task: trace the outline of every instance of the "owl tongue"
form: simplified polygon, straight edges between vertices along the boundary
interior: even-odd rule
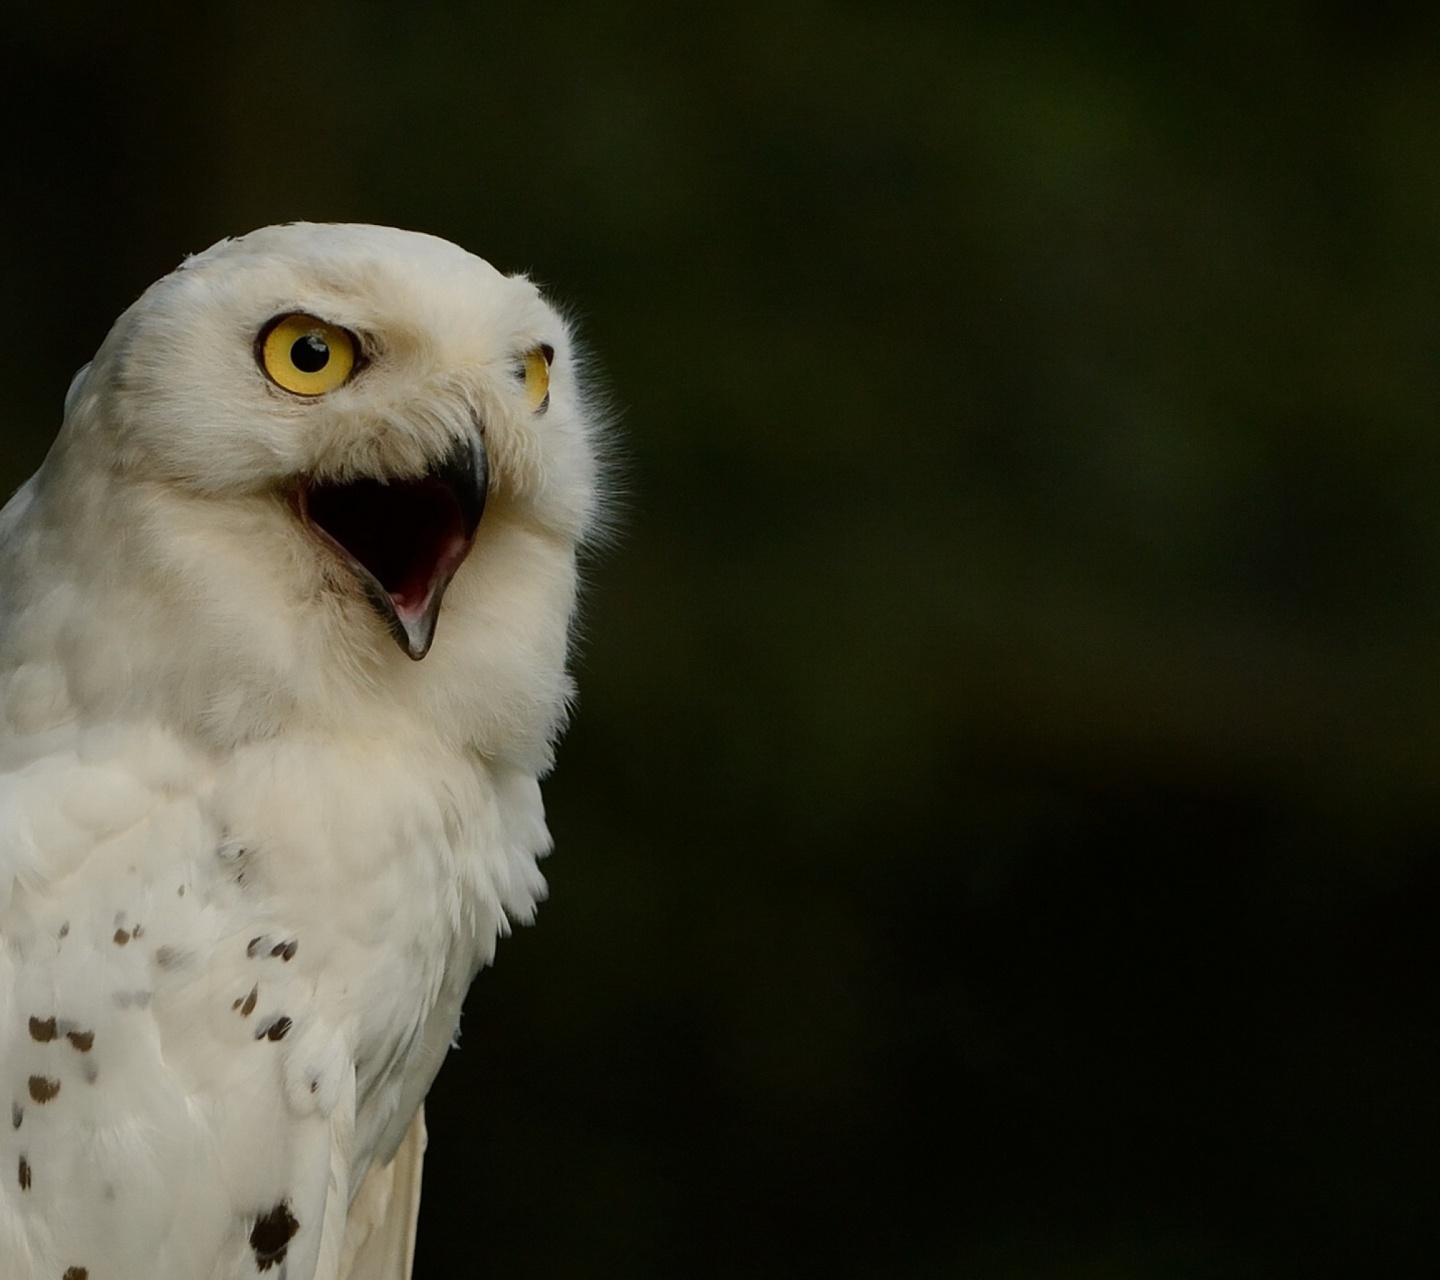
[[[418,661],[429,651],[444,590],[470,549],[484,508],[487,485],[486,453],[478,442],[463,441],[424,476],[408,479],[361,479],[344,483],[309,481],[300,488],[299,507],[302,520],[324,542],[340,553],[357,577],[371,603],[409,656]]]

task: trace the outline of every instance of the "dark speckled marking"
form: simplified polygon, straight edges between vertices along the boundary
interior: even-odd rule
[[[154,956],[155,961],[162,969],[171,970],[183,967],[192,960],[192,953],[178,948],[167,946],[162,946],[155,951]]]
[[[29,1020],[29,1033],[32,1039],[42,1044],[54,1040],[57,1034],[57,1025],[56,1020],[53,1016],[44,1020],[31,1016]]]
[[[256,1031],[256,1039],[267,1038],[273,1042],[277,1042],[285,1037],[293,1025],[290,1017],[281,1015],[261,1025]]]
[[[66,1032],[66,1038],[76,1050],[82,1053],[88,1053],[93,1046],[95,1035],[93,1031],[77,1031]]]
[[[39,1075],[31,1075],[28,1080],[28,1089],[31,1097],[36,1103],[44,1104],[57,1096],[60,1091],[61,1086],[59,1081]]]
[[[131,933],[133,938],[138,939],[144,934],[144,928],[143,924],[137,923],[132,928]]]
[[[255,1008],[258,998],[258,983],[250,991],[239,1005],[239,1011],[242,1017],[248,1018]]]
[[[26,1157],[21,1155],[18,1161],[18,1183],[21,1190],[26,1190],[30,1189],[32,1182],[31,1168]]]
[[[177,896],[183,897],[186,891],[186,887],[183,883],[177,887]]]
[[[62,923],[58,931],[58,936],[61,940],[67,937],[70,930],[70,926],[69,921]]]
[[[291,1213],[287,1201],[281,1201],[266,1213],[257,1218],[248,1239],[254,1252],[258,1270],[263,1273],[284,1260],[290,1241],[301,1226]]]
[[[88,1280],[89,1274],[87,1268],[79,1266],[68,1267],[61,1280]]]
[[[122,928],[116,930],[113,936],[113,940],[116,945],[121,946],[128,944],[132,936],[130,932]]]
[[[248,957],[254,958],[262,946],[265,940],[262,936],[258,936],[251,939],[247,945],[246,953]]]
[[[288,963],[294,956],[298,949],[298,941],[292,940],[282,943],[278,943],[272,948],[270,953],[272,957],[278,957]]]
[[[22,1125],[24,1113],[23,1108],[18,1102],[12,1102],[11,1119],[13,1129],[18,1130]]]

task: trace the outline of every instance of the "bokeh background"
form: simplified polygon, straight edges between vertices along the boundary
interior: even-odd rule
[[[1440,1041],[1435,1014],[1440,860],[1440,18],[1413,5],[1288,2],[1127,3],[757,0],[691,7],[653,0],[295,5],[8,4],[0,21],[0,482],[13,487],[43,456],[70,375],[145,284],[221,235],[293,218],[378,221],[436,232],[541,281],[577,316],[620,417],[621,537],[593,560],[577,666],[583,699],[547,794],[558,844],[540,925],[511,939],[471,993],[464,1040],[436,1087],[418,1278],[1120,1278],[1430,1276],[1440,1247]]]

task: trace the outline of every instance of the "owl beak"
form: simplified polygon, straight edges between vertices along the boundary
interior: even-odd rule
[[[471,548],[484,509],[488,485],[488,458],[479,436],[458,441],[447,455],[420,478],[368,478],[342,483],[307,480],[298,489],[297,507],[303,524],[346,561],[370,603],[402,649],[418,662],[431,648],[444,592]]]

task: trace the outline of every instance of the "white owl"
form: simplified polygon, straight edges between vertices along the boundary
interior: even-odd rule
[[[217,244],[150,288],[121,318],[68,394],[63,429],[42,467],[0,514],[0,1091],[0,1257],[2,1280],[363,1280],[409,1276],[424,1138],[420,1105],[455,1034],[463,995],[511,920],[528,920],[545,887],[535,862],[549,847],[539,788],[572,691],[565,667],[578,549],[597,515],[597,432],[580,390],[567,326],[534,287],[437,238],[376,226],[284,225]]]

